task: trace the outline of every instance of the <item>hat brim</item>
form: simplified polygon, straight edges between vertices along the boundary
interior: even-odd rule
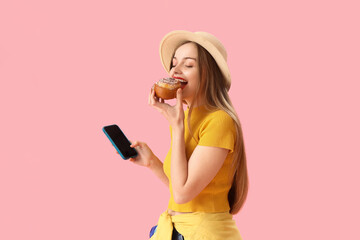
[[[229,88],[231,84],[231,78],[229,69],[226,60],[216,47],[209,41],[200,34],[195,33],[181,30],[176,30],[178,31],[173,31],[164,36],[160,44],[160,56],[162,64],[165,70],[169,73],[170,71],[170,67],[173,55],[176,49],[184,43],[190,41],[197,43],[206,49],[212,56],[215,60],[227,82]]]

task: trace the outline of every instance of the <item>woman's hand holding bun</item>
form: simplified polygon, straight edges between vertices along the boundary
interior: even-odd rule
[[[159,98],[155,96],[155,92],[153,89],[150,94],[148,102],[150,106],[154,107],[157,110],[163,115],[165,116],[169,123],[173,128],[178,127],[183,127],[184,114],[183,105],[182,89],[178,88],[176,92],[176,98],[177,100],[176,105],[172,106],[164,102],[164,100]]]

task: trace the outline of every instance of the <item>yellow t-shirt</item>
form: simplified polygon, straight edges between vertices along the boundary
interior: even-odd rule
[[[173,196],[171,178],[171,147],[165,159],[163,166],[164,171],[169,180],[170,198],[168,208],[179,212],[225,212],[230,210],[228,199],[228,193],[231,187],[232,181],[229,177],[233,171],[232,167],[233,153],[236,136],[235,124],[232,118],[223,110],[209,111],[203,106],[193,108],[190,119],[191,130],[196,141],[192,138],[187,124],[188,110],[185,111],[185,117],[184,121],[185,129],[184,133],[186,157],[188,161],[190,157],[197,145],[217,147],[228,149],[230,150],[226,158],[222,167],[214,178],[195,198],[188,202],[183,204],[179,204],[175,203]]]

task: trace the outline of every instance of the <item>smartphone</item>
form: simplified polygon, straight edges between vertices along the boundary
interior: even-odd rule
[[[119,127],[118,126],[114,124],[114,125],[105,126],[103,127],[103,131],[117,151],[125,161],[127,159],[136,157],[138,153],[137,152],[134,148],[130,147],[131,143],[130,142]]]

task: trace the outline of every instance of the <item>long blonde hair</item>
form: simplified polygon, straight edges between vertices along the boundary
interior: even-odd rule
[[[234,170],[232,178],[232,185],[228,194],[228,199],[230,207],[230,213],[234,215],[238,213],[244,204],[248,193],[249,184],[245,148],[240,121],[228,95],[228,91],[230,87],[226,82],[225,78],[222,73],[213,57],[203,47],[196,43],[195,43],[197,47],[200,78],[200,82],[196,91],[196,96],[200,96],[199,93],[204,97],[206,107],[210,110],[222,110],[229,114],[234,121],[236,128],[236,138],[233,155],[233,168]],[[192,136],[190,125],[190,117],[194,104],[191,104],[188,115],[188,126]],[[172,67],[172,61],[170,67]]]

